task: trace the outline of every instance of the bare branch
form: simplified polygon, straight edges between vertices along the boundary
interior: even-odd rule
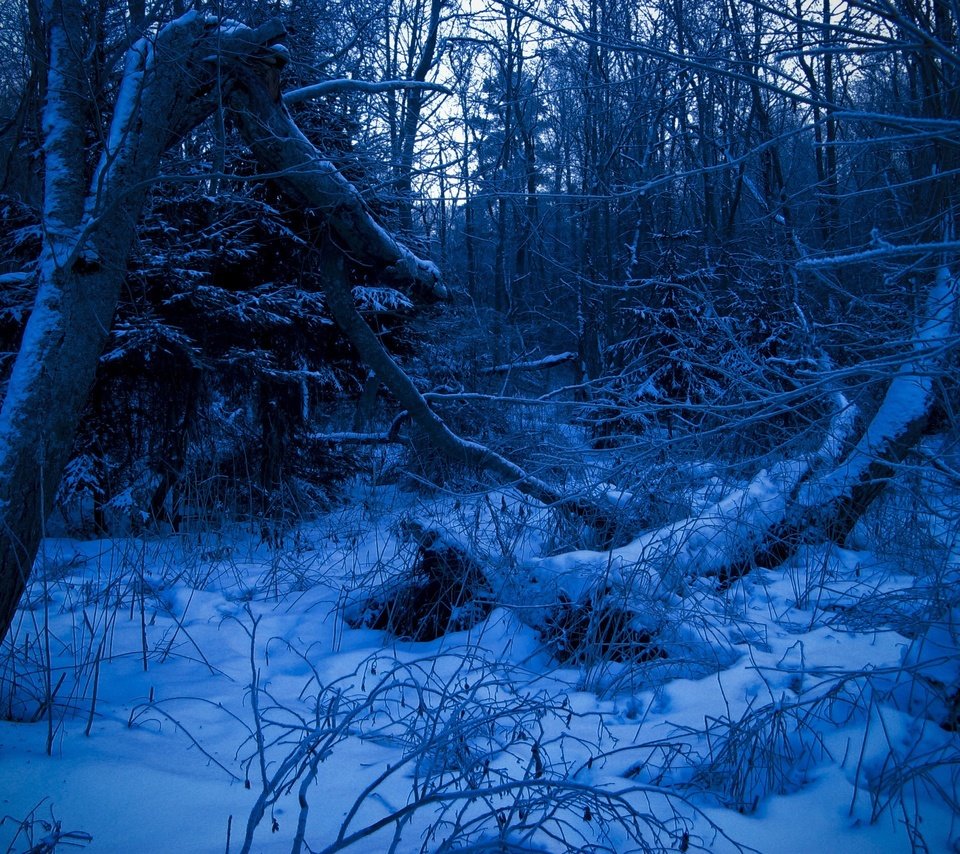
[[[359,92],[371,94],[383,93],[403,89],[415,89],[433,91],[452,96],[453,91],[447,87],[440,84],[413,80],[368,81],[343,78],[336,78],[286,92],[283,96],[283,104],[289,105],[340,92]]]
[[[563,353],[550,355],[537,360],[533,360],[502,364],[483,369],[478,373],[485,375],[509,373],[517,371],[529,371],[547,369],[563,364],[575,361],[578,355],[572,351]]]

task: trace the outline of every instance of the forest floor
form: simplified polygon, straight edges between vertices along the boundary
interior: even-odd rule
[[[439,524],[519,565],[550,549],[550,528],[512,492],[442,499],[357,481],[345,503],[289,531],[275,547],[240,525],[213,533],[89,540],[48,538],[0,670],[0,851],[71,850],[69,844],[100,852],[240,852],[249,826],[249,851],[295,851],[299,826],[303,850],[399,851],[479,850],[614,851],[649,850],[898,852],[960,850],[957,656],[958,530],[896,493],[855,532],[856,548],[807,547],[779,569],[753,572],[722,590],[707,582],[675,618],[697,628],[689,657],[625,662],[606,656],[561,665],[513,611],[499,606],[469,630],[419,644],[346,624],[342,614],[359,613],[358,592],[411,564],[417,548],[401,536],[403,518]]]

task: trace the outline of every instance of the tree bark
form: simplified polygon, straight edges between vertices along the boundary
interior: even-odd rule
[[[45,139],[44,242],[38,266],[38,293],[10,379],[0,415],[0,639],[7,635],[36,557],[46,519],[52,509],[61,474],[71,454],[74,437],[113,318],[142,206],[158,173],[161,154],[212,111],[215,64],[208,59],[219,48],[232,60],[258,54],[284,33],[277,21],[256,30],[241,28],[221,34],[199,14],[189,13],[131,47],[102,158],[88,185],[84,167],[86,101],[82,4],[74,0],[52,0],[47,9],[48,88],[43,120]]]

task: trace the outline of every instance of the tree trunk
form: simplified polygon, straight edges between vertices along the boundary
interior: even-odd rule
[[[389,276],[401,271],[405,278],[433,295],[441,288],[435,266],[419,260],[391,238],[372,218],[358,191],[335,170],[301,133],[284,107],[278,92],[271,92],[255,69],[247,69],[231,92],[230,103],[245,141],[284,192],[305,207],[323,213],[330,233],[321,236],[319,244],[325,294],[333,317],[362,358],[405,409],[433,446],[451,459],[491,471],[515,485],[517,489],[543,503],[567,511],[608,537],[614,527],[612,514],[593,501],[563,494],[490,449],[456,435],[433,410],[356,310],[344,258],[365,260],[375,273]]]
[[[344,267],[343,255],[332,246],[321,248],[324,289],[331,313],[338,325],[363,359],[404,408],[433,447],[452,460],[491,471],[511,483],[521,492],[549,506],[555,506],[581,519],[599,531],[609,533],[613,527],[612,519],[601,507],[583,498],[562,494],[491,449],[459,436],[435,413],[407,375],[385,350],[382,344],[355,308],[352,291]]]
[[[400,158],[397,168],[398,175],[395,186],[398,198],[400,226],[403,232],[410,232],[412,228],[412,178],[416,136],[426,93],[422,88],[413,88],[405,92],[405,97],[402,126],[399,137],[400,149]],[[431,0],[430,10],[425,41],[418,64],[413,70],[411,79],[423,83],[434,62],[438,37],[442,0]]]
[[[265,170],[276,175],[272,180],[291,200],[317,216],[321,229],[329,229],[330,237],[338,250],[366,273],[413,286],[420,295],[435,298],[446,295],[436,266],[420,259],[383,229],[375,220],[359,192],[340,174],[332,163],[324,159],[298,128],[283,105],[278,86],[262,64],[236,67],[228,99],[229,104],[244,139]]]
[[[30,574],[62,472],[69,459],[79,421],[115,311],[140,213],[164,151],[211,112],[214,64],[207,59],[219,46],[232,58],[249,56],[275,41],[284,31],[275,21],[256,31],[243,28],[222,35],[195,12],[185,15],[130,49],[103,155],[88,187],[84,167],[86,98],[81,2],[56,0],[50,4],[47,31],[49,49],[48,88],[44,116],[45,143],[44,242],[39,263],[38,292],[11,375],[0,418],[0,639],[6,636]]]

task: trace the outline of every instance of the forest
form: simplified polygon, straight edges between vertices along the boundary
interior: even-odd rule
[[[960,851],[960,236],[960,5],[950,0],[0,0],[0,851],[234,852],[934,852]]]

